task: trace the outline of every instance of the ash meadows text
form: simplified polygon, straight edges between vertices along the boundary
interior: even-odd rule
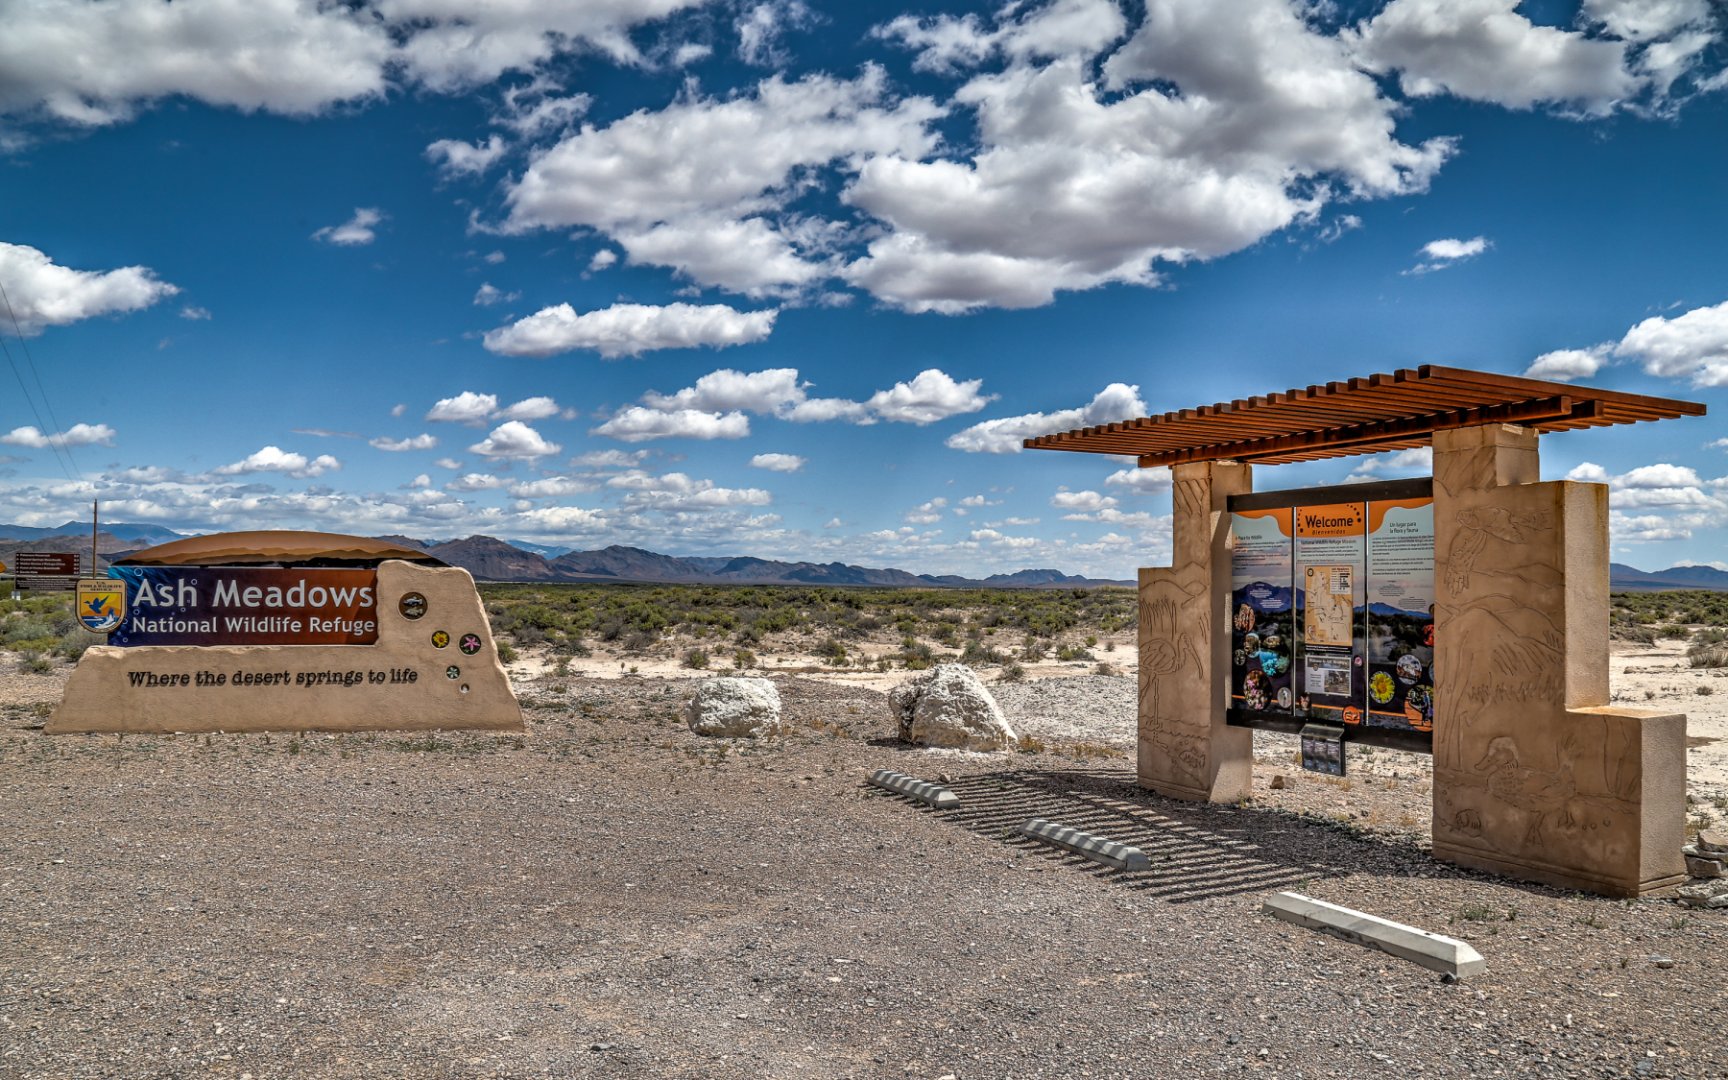
[[[259,609],[298,609],[357,606],[368,608],[375,606],[374,588],[370,585],[334,587],[308,584],[304,578],[289,586],[242,586],[234,580],[218,579],[211,590],[209,606],[216,607]],[[183,578],[177,581],[154,584],[146,579],[139,581],[136,594],[131,603],[135,607],[195,608],[201,606],[200,589],[195,580]]]

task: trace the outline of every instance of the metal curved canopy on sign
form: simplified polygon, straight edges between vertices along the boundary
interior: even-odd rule
[[[114,561],[115,566],[374,566],[388,559],[438,567],[448,565],[425,551],[381,539],[308,531],[269,530],[222,533],[187,538],[145,549]]]
[[[1280,464],[1428,446],[1435,431],[1500,423],[1521,425],[1542,433],[1705,414],[1703,404],[1435,365],[1335,382],[1027,439],[1024,447],[1135,456],[1142,468],[1227,459],[1262,464]]]

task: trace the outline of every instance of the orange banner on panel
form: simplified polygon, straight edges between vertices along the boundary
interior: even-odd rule
[[[1366,517],[1364,503],[1349,503],[1314,506],[1305,506],[1295,509],[1295,536],[1307,538],[1360,536],[1364,534]]]
[[[1418,510],[1431,506],[1433,500],[1429,498],[1413,498],[1398,500],[1379,500],[1369,503],[1369,520],[1368,529],[1369,533],[1380,532],[1387,512],[1396,509]]]
[[[1238,510],[1232,511],[1233,516],[1243,519],[1266,520],[1273,522],[1285,537],[1292,536],[1292,524],[1293,508],[1283,507],[1259,510]]]

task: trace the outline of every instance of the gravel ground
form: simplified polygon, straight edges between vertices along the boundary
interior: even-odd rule
[[[1291,739],[1260,740],[1253,801],[1241,807],[1203,807],[1153,797],[1132,784],[1132,683],[1093,677],[998,688],[1011,720],[1045,746],[1041,753],[982,755],[911,750],[894,742],[883,694],[797,678],[777,679],[793,732],[761,744],[698,739],[676,717],[690,682],[545,678],[521,686],[531,729],[523,736],[45,736],[37,729],[60,684],[51,676],[0,676],[0,1077],[956,1077],[1728,1076],[1728,1046],[1711,1017],[1724,1000],[1727,912],[1686,910],[1663,898],[1618,902],[1501,881],[1432,862],[1426,855],[1427,760],[1383,751],[1354,758],[1348,782],[1299,773]],[[1427,970],[1261,915],[1263,896],[1287,888],[1471,940],[1488,960],[1486,976],[1448,985]],[[1014,828],[1041,815],[1144,847],[1154,869],[1121,875],[1016,838]],[[950,778],[963,807],[931,812],[861,782],[876,767]]]

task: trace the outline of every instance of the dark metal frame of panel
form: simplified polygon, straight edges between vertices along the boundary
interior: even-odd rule
[[[1226,508],[1231,512],[1322,505],[1333,503],[1432,497],[1433,482],[1431,476],[1410,479],[1245,493],[1229,497]],[[1352,743],[1432,754],[1432,733],[1354,725],[1346,727],[1345,746]],[[1226,722],[1230,725],[1299,735],[1303,727],[1316,721],[1310,717],[1273,718],[1264,714],[1226,707]],[[1226,619],[1220,624],[1228,628],[1230,622]]]

